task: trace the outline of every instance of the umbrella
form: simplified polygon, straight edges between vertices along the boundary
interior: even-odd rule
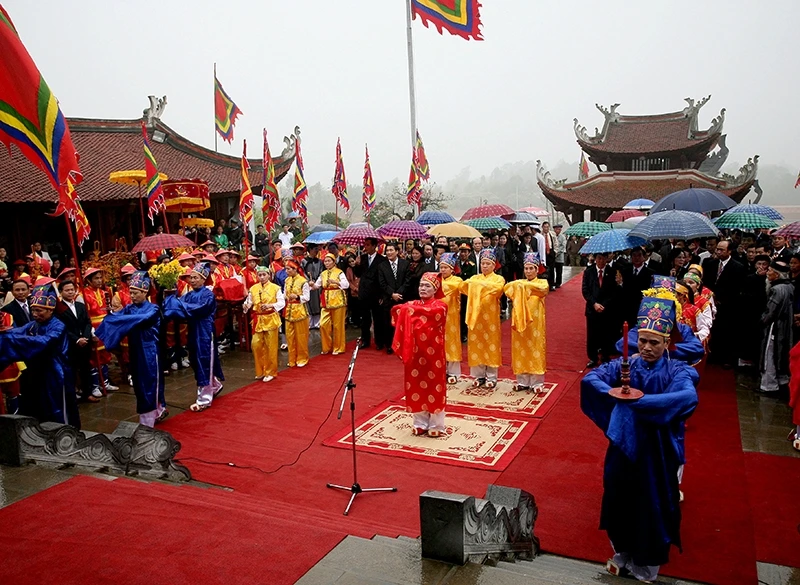
[[[182,248],[193,248],[195,244],[191,240],[181,235],[177,234],[162,233],[149,236],[143,238],[136,244],[132,250],[133,253],[152,251],[158,251],[163,249]]]
[[[287,219],[300,218],[300,214],[296,211],[293,211],[291,212],[284,217]]]
[[[531,214],[540,217],[549,216],[549,212],[547,210],[533,206],[525,207],[518,210],[517,211]]]
[[[422,225],[433,225],[453,222],[456,221],[454,217],[448,213],[443,211],[424,211],[416,218],[416,222]]]
[[[772,235],[780,235],[785,237],[794,238],[800,238],[800,221],[794,222],[784,226],[775,231]]]
[[[669,210],[680,210],[701,213],[706,213],[715,211],[726,210],[736,205],[735,201],[726,195],[712,189],[700,188],[689,188],[671,194],[659,200],[658,203],[651,208],[650,213],[653,214]]]
[[[760,204],[739,204],[729,209],[725,212],[726,214],[733,213],[738,213],[745,212],[759,214],[774,220],[780,220],[784,219],[783,215],[775,209],[769,206]]]
[[[642,238],[629,236],[630,229],[611,229],[597,234],[591,237],[583,246],[580,250],[579,254],[592,254],[614,252],[633,248],[644,245],[647,241]]]
[[[302,242],[308,244],[326,244],[333,240],[333,238],[339,233],[335,231],[321,231],[319,232],[315,232],[311,234]]]
[[[645,216],[635,216],[637,217],[632,217],[620,222],[613,222],[609,224],[614,229],[631,229],[635,227],[639,223],[647,217]]]
[[[507,216],[503,218],[511,224],[538,224],[539,220],[538,216],[529,212],[518,211],[511,215]]]
[[[333,231],[337,232],[342,231],[342,228],[339,228],[332,224],[319,224],[314,226],[310,229],[310,233],[314,233],[328,231]]]
[[[513,209],[504,204],[492,204],[474,207],[467,210],[461,218],[462,221],[480,218],[497,217],[504,215],[510,215],[515,213]]]
[[[623,206],[623,209],[644,210],[648,210],[653,207],[655,203],[652,200],[641,198],[630,201]]]
[[[718,228],[752,230],[763,228],[774,228],[779,225],[772,219],[763,215],[748,212],[734,213],[727,212],[713,222]]]
[[[359,222],[349,226],[344,230],[336,234],[332,240],[338,244],[349,245],[362,245],[365,238],[373,238],[377,240],[383,240],[380,234],[373,228],[364,222]]]
[[[482,234],[472,226],[456,222],[435,225],[428,228],[428,234],[435,236],[444,236],[450,238],[468,238],[481,237]]]
[[[621,222],[633,217],[644,217],[645,215],[642,211],[630,209],[625,209],[613,212],[606,220],[606,223]]]
[[[695,238],[717,236],[719,231],[707,217],[700,213],[682,210],[670,210],[650,215],[629,232],[629,236],[635,236],[644,238],[648,240],[659,239],[690,239]]]
[[[405,240],[410,239],[415,240],[429,237],[428,233],[424,227],[415,221],[409,220],[394,220],[378,228],[377,232],[384,238],[395,238]]]
[[[473,227],[478,230],[502,229],[510,227],[511,224],[507,221],[499,217],[481,217],[464,221],[464,223]]]
[[[579,222],[568,227],[564,233],[567,237],[574,235],[580,237],[590,237],[602,232],[612,229],[611,225],[601,222],[590,221],[588,222]]]

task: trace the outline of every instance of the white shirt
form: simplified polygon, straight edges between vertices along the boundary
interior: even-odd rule
[[[75,317],[77,318],[77,313],[75,305],[75,301],[71,302],[64,300],[63,302],[69,307]]]
[[[278,238],[281,242],[283,247],[287,248],[292,245],[292,241],[294,237],[291,232],[285,233],[281,232],[278,236]]]
[[[537,242],[537,246],[541,261],[541,265],[546,266],[545,239],[541,233],[537,232],[533,236]]]
[[[377,252],[372,253],[374,254],[368,255],[368,268],[372,264],[377,254]]]
[[[17,303],[18,303],[25,314],[30,318],[31,318],[31,314],[29,306],[26,301],[21,302],[15,299]]]

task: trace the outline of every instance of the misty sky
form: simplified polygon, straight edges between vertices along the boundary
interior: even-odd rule
[[[696,0],[692,2],[482,0],[483,42],[468,42],[414,22],[418,120],[435,181],[443,183],[469,165],[473,178],[505,163],[540,158],[552,168],[560,159],[575,161],[580,156],[571,125],[574,116],[591,131],[604,120],[593,104],[621,103],[621,114],[647,114],[681,110],[686,97],[714,96],[700,113],[701,129],[725,107],[730,161],[742,162],[757,153],[763,162],[800,167],[797,55],[800,51],[800,1],[772,0],[761,2]],[[185,137],[213,149],[212,65],[216,60],[218,77],[242,111],[232,147],[220,141],[220,151],[238,155],[246,137],[250,156],[259,156],[262,126],[267,126],[275,153],[295,125],[301,126],[307,182],[331,182],[336,140],[340,135],[349,182],[361,182],[365,142],[369,144],[375,183],[408,175],[410,141],[404,0],[164,0],[157,2],[106,0],[1,0],[67,116],[138,119],[150,94],[169,96],[163,121]]]

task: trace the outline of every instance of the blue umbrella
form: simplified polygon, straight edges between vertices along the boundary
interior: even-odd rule
[[[338,228],[332,224],[319,224],[314,226],[310,229],[310,233],[314,233],[326,231],[342,231],[342,228]]]
[[[717,236],[719,231],[710,219],[700,213],[681,210],[670,210],[652,214],[643,220],[629,232],[629,236],[641,237],[647,240],[660,239],[687,239]]]
[[[642,238],[629,236],[630,229],[612,229],[607,231],[601,232],[591,237],[583,246],[580,250],[580,254],[592,254],[614,252],[634,248],[638,246],[642,246],[647,242]]]
[[[302,242],[308,244],[326,244],[330,242],[339,232],[335,231],[321,231],[319,232],[315,232],[311,234]]]
[[[285,219],[300,218],[300,214],[298,212],[294,211],[291,212],[285,216],[287,218]]]
[[[639,198],[628,202],[624,205],[622,209],[631,209],[643,211],[652,208],[655,203],[651,200],[643,198]]]
[[[416,219],[417,222],[422,225],[436,225],[446,223],[450,223],[456,221],[454,217],[448,213],[443,211],[423,211]]]
[[[706,213],[715,211],[726,210],[736,205],[736,202],[726,195],[712,189],[700,188],[689,188],[668,195],[660,200],[650,209],[650,213],[653,214],[669,210],[677,210],[690,211],[700,213]]]
[[[784,216],[772,207],[760,204],[739,204],[727,210],[724,214],[733,213],[752,213],[764,216],[774,220],[780,220],[784,219]]]

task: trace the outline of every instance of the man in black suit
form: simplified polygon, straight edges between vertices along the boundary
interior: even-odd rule
[[[12,294],[14,298],[2,308],[3,311],[12,315],[14,327],[20,327],[30,322],[32,319],[28,298],[30,294],[30,287],[28,281],[20,277],[12,283]]]
[[[618,287],[613,271],[608,267],[608,254],[595,254],[595,264],[588,266],[584,272],[582,283],[582,293],[586,302],[585,309],[587,336],[587,355],[589,359],[588,367],[594,367],[602,360],[607,362],[614,351],[614,344],[618,333],[614,325],[613,306],[615,293]]]
[[[388,355],[394,352],[391,347],[395,330],[391,323],[391,308],[404,302],[404,297],[409,297],[411,291],[407,290],[408,279],[407,281],[408,261],[398,257],[397,244],[390,243],[385,246],[386,260],[378,268],[378,280],[381,297],[380,301],[383,312],[385,338],[382,343],[376,336],[376,344],[380,347],[385,345]]]
[[[374,321],[376,346],[382,350],[385,335],[384,330],[382,309],[380,303],[380,291],[378,281],[378,267],[386,261],[385,257],[377,253],[377,241],[373,238],[366,238],[363,245],[364,252],[358,257],[354,272],[360,278],[359,287],[359,302],[361,309],[361,326],[362,330],[360,348],[370,347],[371,337],[370,329]]]
[[[79,375],[80,383],[75,385],[82,390],[78,394],[90,402],[98,402],[101,398],[92,394],[92,385],[90,359],[91,351],[92,327],[91,322],[84,304],[74,301],[78,291],[75,284],[71,281],[64,281],[58,286],[62,299],[58,302],[55,312],[57,318],[63,322],[69,343],[69,359],[74,375]]]
[[[620,295],[620,318],[628,323],[631,328],[636,326],[638,311],[641,303],[643,290],[650,288],[654,272],[645,265],[644,249],[636,248],[631,251],[631,263],[624,266],[620,271],[617,283],[621,286]]]
[[[747,273],[746,268],[731,257],[731,241],[722,239],[716,246],[715,257],[704,260],[702,265],[703,271],[703,284],[714,292],[714,296],[717,312],[712,329],[710,353],[710,357],[716,362],[729,367],[736,363],[737,350],[736,343],[739,331],[737,325],[739,307],[739,298]]]

